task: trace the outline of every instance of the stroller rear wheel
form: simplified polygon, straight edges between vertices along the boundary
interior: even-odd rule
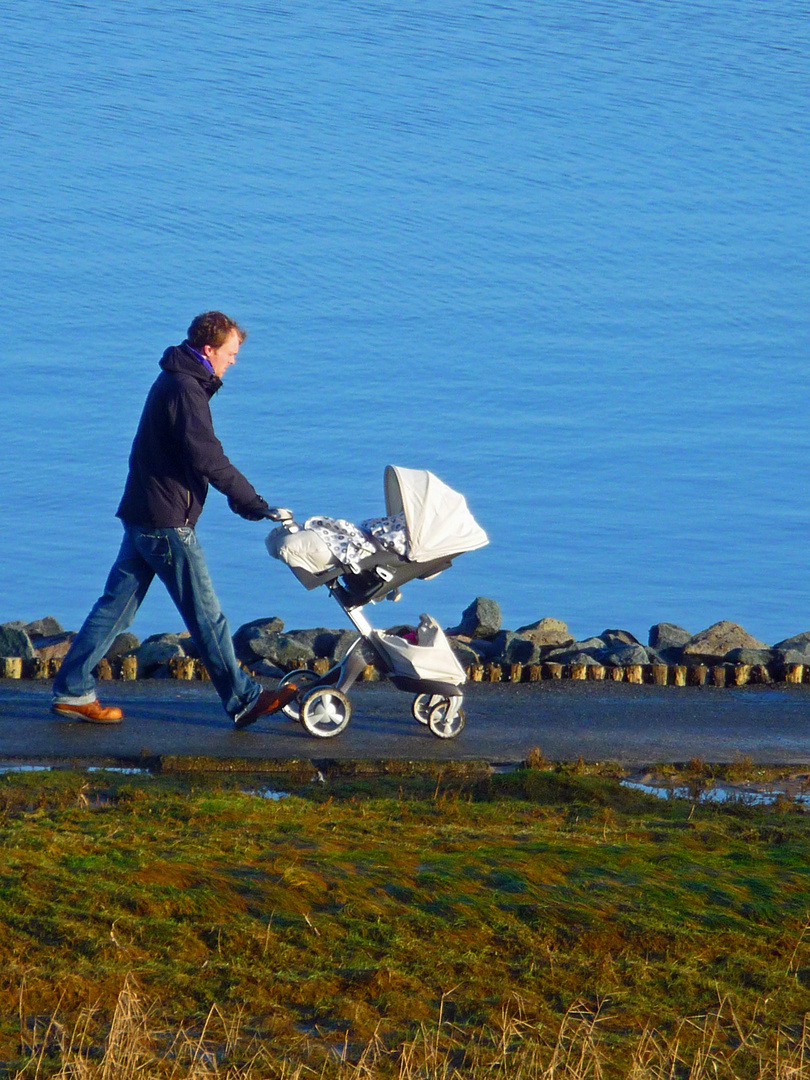
[[[415,719],[421,724],[428,725],[429,721],[429,715],[432,707],[443,699],[441,696],[422,693],[415,697],[412,704],[412,713]]]
[[[351,717],[351,705],[348,699],[341,691],[331,687],[314,687],[303,694],[300,703],[300,721],[310,734],[323,738],[334,737],[344,730]]]
[[[447,739],[456,737],[463,729],[467,718],[461,706],[461,697],[442,697],[429,709],[428,724],[431,733],[440,738]]]
[[[300,700],[305,692],[318,682],[319,678],[317,673],[305,668],[300,668],[287,673],[279,682],[279,688],[294,684],[298,692],[294,698],[282,707],[283,714],[294,721],[300,721]]]

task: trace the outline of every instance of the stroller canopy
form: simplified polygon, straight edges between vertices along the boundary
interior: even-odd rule
[[[477,549],[489,543],[487,535],[474,519],[463,496],[445,484],[429,471],[386,466],[384,483],[387,512],[392,515],[404,512],[410,543],[409,558],[414,561],[426,561]]]

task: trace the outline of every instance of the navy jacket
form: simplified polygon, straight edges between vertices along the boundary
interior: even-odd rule
[[[209,483],[228,497],[230,508],[239,514],[258,500],[257,492],[239,470],[231,464],[214,432],[209,401],[222,384],[221,380],[206,369],[184,344],[166,350],[160,362],[162,371],[150,389],[131,450],[128,476],[117,514],[127,524],[161,528],[195,525],[203,508]]]

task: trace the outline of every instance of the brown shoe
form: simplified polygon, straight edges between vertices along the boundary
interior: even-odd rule
[[[274,691],[263,689],[253,705],[244,710],[234,718],[234,725],[236,729],[242,729],[253,723],[262,716],[276,712],[283,708],[288,702],[292,700],[297,692],[297,686],[289,684]]]
[[[97,698],[95,700],[81,705],[53,702],[51,710],[54,714],[63,718],[76,719],[92,723],[103,724],[109,724],[120,723],[123,718],[123,711],[117,707],[103,708]]]

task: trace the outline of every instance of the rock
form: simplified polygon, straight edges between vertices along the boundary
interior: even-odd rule
[[[450,635],[458,635],[485,640],[494,638],[501,628],[501,614],[499,606],[494,600],[478,596],[464,611],[459,626],[447,631]]]
[[[0,656],[7,657],[20,657],[24,659],[33,659],[36,655],[29,635],[25,629],[25,624],[21,622],[11,622],[0,625]]]
[[[285,673],[282,669],[268,660],[264,659],[259,659],[248,665],[249,670],[253,676],[257,677],[276,678],[282,677]]]
[[[112,644],[105,655],[105,658],[112,663],[119,660],[126,655],[135,652],[140,647],[140,642],[137,636],[127,631],[116,636]]]
[[[783,640],[773,646],[773,650],[784,663],[795,663],[810,664],[810,630]]]
[[[652,662],[648,650],[639,643],[631,643],[619,641],[609,646],[602,655],[602,662],[613,666],[622,667],[630,665],[644,665]]]
[[[533,641],[517,633],[502,629],[491,642],[494,649],[493,659],[497,662],[504,664],[520,663],[525,665],[539,662],[541,657],[541,647]]]
[[[27,624],[25,629],[31,638],[38,637],[52,637],[64,633],[64,629],[54,617],[48,616],[44,618]]]
[[[746,664],[752,666],[761,664],[766,666],[779,659],[786,663],[799,663],[803,661],[785,660],[772,649],[735,648],[729,651],[725,658],[726,662],[734,664]]]
[[[258,656],[249,643],[261,633],[279,633],[283,631],[284,625],[283,620],[277,617],[268,617],[254,620],[239,627],[232,637],[237,658],[248,664]]]
[[[572,645],[574,640],[565,623],[554,618],[546,617],[534,623],[519,627],[516,633],[542,647],[562,647]]]
[[[448,639],[451,648],[456,657],[465,668],[471,665],[481,663],[481,656],[471,645],[457,637],[452,637]]]
[[[170,660],[186,655],[178,634],[165,633],[149,636],[135,651],[138,664],[138,670],[146,676],[153,672],[157,667],[167,665]]]
[[[690,638],[683,648],[683,657],[685,662],[715,665],[722,663],[730,652],[737,649],[768,649],[767,645],[749,634],[739,625],[729,621],[720,621]]]
[[[605,642],[599,637],[595,637],[582,641],[574,642],[570,647],[553,650],[545,654],[544,659],[551,662],[562,663],[581,663],[585,662],[581,657],[589,657],[592,663],[603,663],[603,657],[605,653]]]
[[[673,664],[680,664],[683,657],[683,648],[692,636],[689,631],[675,624],[663,622],[652,626],[649,632],[649,644],[661,657],[665,662]]]
[[[74,632],[64,632],[49,636],[37,636],[31,640],[37,657],[44,660],[63,658],[67,655],[71,645],[76,636]]]
[[[633,634],[628,631],[619,629],[605,629],[600,636],[608,647],[612,647],[615,645],[641,645],[639,641]]]

